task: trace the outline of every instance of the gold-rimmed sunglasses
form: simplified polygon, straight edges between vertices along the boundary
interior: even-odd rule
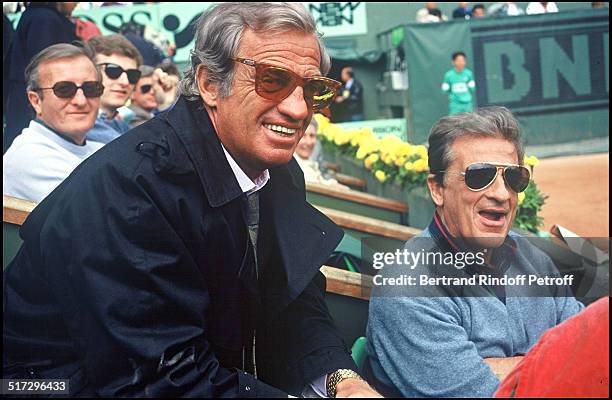
[[[500,170],[501,170],[506,183],[514,192],[519,193],[523,192],[527,187],[530,181],[530,171],[526,167],[515,164],[500,163],[492,162],[477,162],[469,165],[464,172],[458,173],[463,176],[466,184],[469,189],[473,191],[480,191],[489,187],[496,179]],[[437,171],[441,173],[449,173],[449,171]]]
[[[341,87],[341,83],[332,79],[324,77],[301,77],[288,69],[263,63],[255,62],[254,60],[242,58],[232,58],[232,60],[255,68],[255,90],[258,95],[269,100],[280,102],[291,95],[297,86],[303,87],[304,98],[308,106],[315,111],[325,108],[332,102],[336,95],[337,90]]]

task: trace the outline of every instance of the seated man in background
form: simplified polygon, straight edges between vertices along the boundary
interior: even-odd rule
[[[88,49],[70,44],[56,44],[40,52],[34,57],[25,70],[28,98],[36,113],[36,119],[31,122],[14,141],[3,158],[3,194],[36,202],[40,202],[72,172],[80,163],[104,145],[91,141],[85,141],[86,134],[93,126],[97,115],[101,95],[104,89],[101,76]]]
[[[584,307],[573,296],[568,286],[547,287],[537,293],[526,285],[444,283],[419,286],[375,285],[371,296],[367,334],[368,339],[366,369],[377,389],[384,395],[412,397],[489,397],[494,394],[502,378],[516,365],[546,330],[574,315]],[[554,276],[559,273],[549,257],[517,234],[510,232],[515,216],[519,193],[526,189],[530,179],[529,170],[521,165],[524,155],[517,121],[505,107],[489,107],[470,113],[460,113],[440,119],[432,128],[429,138],[429,168],[428,186],[436,209],[432,223],[418,236],[407,242],[404,248],[409,254],[421,253],[428,256],[410,265],[397,263],[383,266],[379,275],[384,278],[415,275],[419,283],[421,274],[428,278],[460,278],[466,280],[473,277]],[[449,264],[434,260],[437,253],[451,258]],[[470,259],[465,254],[472,254],[471,262],[461,263],[451,260]]]
[[[143,65],[139,67],[141,75],[139,80],[132,94],[131,101],[129,108],[133,113],[132,117],[129,120],[129,125],[133,127],[137,126],[153,118],[157,109],[158,105],[156,97],[156,88],[154,84],[154,67]]]
[[[306,182],[317,183],[328,185],[332,185],[338,188],[350,189],[344,185],[340,184],[333,178],[325,178],[322,174],[318,162],[312,159],[311,158],[317,143],[317,138],[318,122],[313,118],[310,123],[299,143],[294,154],[294,157],[304,174],[304,179]]]
[[[100,101],[100,110],[93,129],[88,133],[87,139],[106,144],[115,139],[130,129],[130,125],[119,117],[117,110],[126,104],[139,80],[141,74],[138,68],[142,63],[142,57],[136,48],[123,35],[113,34],[113,35],[93,37],[88,43],[94,51],[96,63],[103,71],[103,84],[105,89]]]

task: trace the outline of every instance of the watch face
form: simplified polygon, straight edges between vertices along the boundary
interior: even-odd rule
[[[350,91],[348,90],[344,90],[343,93],[343,95],[341,95],[345,98],[348,98],[350,95]]]

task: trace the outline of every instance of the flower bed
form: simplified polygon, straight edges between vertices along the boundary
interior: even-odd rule
[[[324,153],[329,160],[338,163],[344,173],[366,180],[369,193],[406,202],[409,206],[409,225],[420,228],[426,227],[433,214],[434,206],[430,198],[426,183],[429,173],[427,148],[423,145],[415,145],[405,142],[393,135],[386,136],[381,139],[377,138],[370,128],[352,129],[344,129],[338,125],[332,123],[324,116],[318,114],[314,116],[319,124],[318,134]],[[541,210],[546,198],[538,189],[535,182],[531,181],[527,189],[518,196],[519,203],[514,226],[538,234],[539,227],[543,224],[542,218],[537,215]],[[533,168],[540,162],[533,155],[524,159],[525,165],[529,166],[533,175]]]

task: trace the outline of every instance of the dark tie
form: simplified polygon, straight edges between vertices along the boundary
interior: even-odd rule
[[[248,195],[247,196],[247,214],[246,212],[247,220],[247,225],[251,242],[253,246],[255,259],[255,270],[257,277],[258,275],[257,245],[259,222],[259,190]]]

